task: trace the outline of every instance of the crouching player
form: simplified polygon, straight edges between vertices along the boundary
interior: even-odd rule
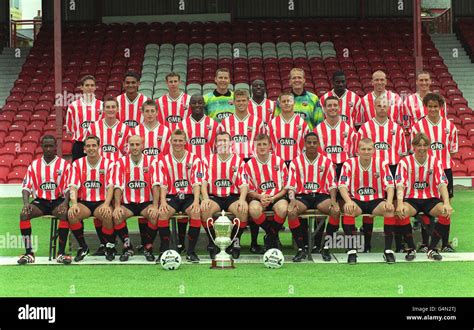
[[[384,216],[384,231],[385,239],[384,258],[387,263],[395,263],[395,256],[391,247],[393,239],[395,222],[393,201],[394,193],[394,185],[393,178],[388,163],[384,162],[378,158],[373,157],[375,150],[373,141],[368,138],[364,138],[359,141],[358,150],[359,157],[351,158],[344,163],[339,181],[339,190],[344,201],[343,227],[345,235],[349,237],[348,256],[348,264],[355,264],[357,261],[357,252],[356,247],[351,244],[354,240],[356,234],[355,217],[362,214],[367,215],[380,216]],[[413,238],[411,237],[410,249],[406,257],[407,261],[413,260],[414,256],[414,249]],[[384,202],[385,190],[387,193],[387,198]]]
[[[442,256],[439,253],[436,247],[441,238],[449,234],[450,218],[453,210],[450,204],[448,189],[447,190],[448,180],[443,170],[441,161],[428,153],[430,147],[431,141],[425,133],[417,133],[412,140],[414,154],[402,159],[397,169],[396,181],[397,185],[397,206],[396,213],[400,220],[406,228],[406,231],[411,231],[410,217],[414,216],[420,212],[439,219],[438,220],[431,235],[431,239],[428,249],[428,258],[438,261],[442,260]],[[415,249],[414,244],[410,248]]]
[[[150,156],[142,155],[143,145],[143,140],[140,136],[134,135],[128,139],[130,150],[130,155],[122,157],[116,162],[113,176],[114,186],[114,204],[113,219],[115,232],[123,242],[123,252],[119,260],[122,261],[128,261],[133,254],[133,248],[130,242],[127,225],[125,220],[134,216],[143,216],[148,220],[149,226],[156,221],[158,214],[159,190],[159,186],[152,186],[156,161]],[[145,246],[144,251],[144,255],[147,261],[154,261],[155,258],[152,252],[151,245]],[[147,243],[149,243],[150,237],[147,237]]]
[[[288,190],[289,189],[290,202],[288,208],[288,222],[294,238],[298,247],[298,251],[292,261],[299,262],[307,258],[307,250],[304,237],[306,233],[300,223],[298,216],[309,209],[317,209],[323,213],[336,218],[340,217],[339,206],[336,199],[337,189],[335,175],[335,167],[331,160],[322,154],[318,154],[319,142],[318,136],[315,133],[311,132],[305,136],[305,144],[306,152],[301,154],[290,163]],[[329,247],[325,245],[322,251],[323,260],[328,261],[332,260],[329,251]],[[334,234],[328,230],[327,235]]]
[[[105,253],[106,259],[110,261],[115,258],[115,241],[112,217],[113,210],[111,206],[111,202],[113,197],[113,185],[111,181],[111,176],[113,169],[113,162],[99,154],[100,146],[100,140],[97,136],[91,135],[84,140],[85,145],[84,149],[86,156],[73,162],[71,174],[68,179],[70,191],[71,206],[68,212],[68,216],[70,228],[79,244],[80,248],[78,251],[74,261],[78,262],[84,259],[89,253],[89,249],[84,237],[84,230],[82,220],[92,216],[101,222],[102,233],[107,242]]]

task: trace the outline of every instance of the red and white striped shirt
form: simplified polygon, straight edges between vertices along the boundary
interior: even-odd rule
[[[440,117],[440,120],[435,124],[430,121],[427,116],[416,123],[412,129],[411,137],[412,142],[417,133],[422,132],[426,134],[430,138],[431,142],[429,154],[433,155],[440,160],[444,169],[449,169],[453,166],[453,161],[450,154],[458,152],[458,132],[456,126],[448,119]]]
[[[402,100],[398,94],[388,90],[385,90],[385,96],[389,104],[389,108],[388,115],[391,120],[397,123],[402,124],[402,118],[403,105]],[[362,124],[372,119],[376,116],[375,106],[374,102],[376,97],[373,91],[367,94],[362,98],[361,103],[361,110],[362,116],[360,116],[361,122],[355,124]]]
[[[379,124],[375,118],[362,125],[358,132],[357,146],[360,140],[364,138],[369,138],[374,142],[375,156],[383,161],[387,161],[389,165],[397,165],[401,157],[407,154],[407,146],[405,136],[402,127],[387,118],[384,124]]]
[[[344,163],[338,185],[341,186],[345,186],[348,190],[352,198],[361,201],[371,201],[375,199],[381,199],[385,198],[385,190],[389,187],[394,187],[394,181],[387,162],[383,163],[375,157],[372,158],[370,166],[366,169],[362,168],[359,157],[355,157],[349,159]]]
[[[169,151],[169,140],[171,135],[171,131],[164,125],[160,124],[157,122],[156,126],[151,129],[149,128],[143,123],[133,129],[133,135],[138,135],[142,137],[144,141],[144,148],[142,152],[145,155],[154,156],[158,156],[161,152],[165,153]]]
[[[281,114],[273,119],[268,127],[269,136],[270,136],[274,153],[279,157],[286,161],[289,161],[297,157],[304,147],[304,136],[310,131],[305,121],[301,116],[294,114],[292,118],[286,121]]]
[[[404,101],[403,108],[403,127],[411,132],[411,129],[415,124],[417,122],[428,114],[427,108],[423,105],[423,100],[417,92],[406,97]],[[440,115],[443,117],[447,117],[447,113],[446,106],[443,106],[440,110]]]
[[[179,193],[188,194],[192,194],[194,185],[201,185],[204,176],[201,161],[197,156],[190,152],[186,151],[186,152],[182,159],[176,159],[171,152],[165,155],[160,155],[158,162],[159,162],[158,169],[159,167],[158,174],[155,180],[162,186],[167,188],[167,194],[174,195]]]
[[[332,90],[324,94],[320,99],[320,103],[324,110],[324,102],[327,97],[332,96],[338,97],[339,101],[340,113],[341,119],[346,122],[355,130],[355,123],[362,123],[361,101],[360,96],[350,90],[346,89],[345,93],[340,97]]]
[[[132,101],[128,99],[126,92],[116,97],[119,104],[119,111],[117,117],[121,122],[131,128],[138,126],[143,121],[143,117],[141,111],[142,104],[149,99],[145,95],[138,93],[137,97]]]
[[[123,204],[136,203],[142,203],[153,200],[152,189],[154,174],[156,168],[155,159],[149,156],[143,155],[138,163],[133,162],[130,155],[122,157],[115,163],[114,176],[113,180],[115,187],[122,190],[122,200]]]
[[[289,173],[289,183],[287,188],[290,189],[295,190],[296,194],[305,194],[316,193],[329,194],[329,191],[337,188],[335,169],[333,162],[328,158],[321,154],[318,154],[316,158],[311,163],[305,154],[301,154],[291,162]]]
[[[68,108],[66,116],[66,127],[67,131],[73,134],[72,139],[73,140],[82,142],[84,140],[86,132],[90,125],[99,120],[103,118],[103,102],[94,98],[90,103],[86,103],[82,97],[81,98],[71,103]]]
[[[177,128],[178,124],[188,117],[188,112],[190,99],[189,95],[183,92],[176,99],[172,99],[168,93],[162,96],[155,101],[158,107],[158,121],[162,124],[166,126],[173,132]]]
[[[433,198],[440,198],[439,187],[442,183],[448,185],[448,181],[443,169],[441,161],[429,154],[424,164],[419,164],[414,155],[411,155],[402,159],[397,168],[396,177],[396,182],[397,186],[405,186],[404,198],[426,199]]]
[[[218,132],[223,131],[228,132],[231,136],[231,140],[233,141],[232,152],[237,154],[243,158],[247,158],[254,157],[255,153],[254,146],[254,142],[257,135],[265,132],[265,127],[262,122],[258,117],[248,114],[245,118],[241,120],[234,114],[233,114],[222,121],[219,125]]]
[[[117,120],[114,125],[108,126],[104,118],[90,126],[87,132],[86,136],[94,135],[100,138],[101,144],[100,155],[111,160],[116,161],[121,157],[128,153],[128,138],[130,134],[130,128],[121,122]]]
[[[273,118],[273,114],[275,110],[275,101],[269,100],[271,99],[264,98],[262,102],[258,104],[252,99],[249,100],[248,109],[249,113],[254,116],[262,120],[263,124],[266,126],[270,123]]]
[[[113,184],[112,179],[114,162],[104,157],[100,158],[98,163],[94,166],[91,165],[86,157],[83,157],[73,162],[71,174],[69,178],[69,187],[74,186],[77,190],[77,194],[78,200],[93,202],[105,201],[106,198],[107,188]]]
[[[32,194],[34,198],[45,199],[51,201],[63,197],[64,193],[68,190],[67,185],[67,179],[69,175],[70,167],[70,163],[63,159],[56,156],[50,163],[46,163],[43,157],[33,160],[29,166],[25,175],[22,185],[22,190],[26,190]]]
[[[318,135],[320,145],[321,153],[331,159],[334,164],[339,164],[344,162],[349,158],[353,156],[355,152],[355,143],[357,139],[357,134],[351,126],[346,122],[341,120],[333,127],[325,120],[312,130]]]
[[[218,127],[218,122],[214,120],[207,116],[203,116],[201,120],[197,121],[191,116],[190,116],[177,126],[177,127],[186,132],[188,141],[187,146],[187,150],[192,153],[196,155],[200,159],[210,156],[214,147],[214,145]]]
[[[283,160],[274,154],[270,154],[268,160],[265,162],[260,161],[257,157],[251,159],[245,164],[244,173],[244,178],[247,177],[249,184],[249,191],[253,191],[259,194],[264,194],[273,196],[285,188],[288,182],[288,169]],[[296,117],[300,118],[302,117],[298,116]]]
[[[244,169],[245,161],[236,154],[232,154],[225,160],[221,160],[218,154],[213,154],[207,159],[203,159],[204,175],[204,179],[208,184],[208,193],[220,197],[226,197],[232,194],[239,194],[242,187],[248,185],[247,179],[244,176]]]

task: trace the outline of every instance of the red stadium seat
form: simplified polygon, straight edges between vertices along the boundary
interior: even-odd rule
[[[26,172],[26,168],[22,167],[18,167],[20,168],[12,168],[10,173],[8,174],[7,178],[7,182],[9,183],[18,184],[22,183]]]
[[[455,164],[453,168],[452,167],[453,175],[454,176],[467,176],[468,174],[468,169],[465,165],[461,164]]]

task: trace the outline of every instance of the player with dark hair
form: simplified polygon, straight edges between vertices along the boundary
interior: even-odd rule
[[[131,71],[127,71],[124,76],[123,87],[126,92],[118,96],[117,95],[117,100],[119,109],[117,114],[117,118],[125,125],[131,128],[131,129],[139,125],[142,121],[141,113],[140,111],[143,103],[149,99],[148,97],[138,92],[140,84],[140,77],[137,72]]]
[[[228,69],[224,68],[220,68],[216,70],[215,81],[217,87],[214,91],[204,95],[205,110],[204,114],[220,123],[223,120],[227,117],[233,114],[235,109],[234,104],[234,97],[233,92],[229,90],[230,78],[230,73]]]
[[[275,102],[265,97],[266,89],[264,80],[257,79],[252,82],[251,87],[251,97],[248,104],[248,110],[251,115],[253,115],[262,120],[263,124],[266,126],[270,123],[273,118],[273,114],[275,110]]]
[[[57,145],[55,137],[51,135],[45,135],[41,140],[41,147],[43,151],[43,156],[35,160],[29,165],[23,181],[22,188],[23,206],[20,216],[20,227],[22,238],[26,251],[18,260],[18,264],[35,263],[35,258],[32,245],[31,234],[32,232],[30,220],[45,215],[52,215],[60,219],[58,232],[59,238],[59,244],[58,255],[56,259],[58,263],[71,264],[71,257],[65,254],[65,249],[69,231],[69,226],[67,218],[67,214],[69,203],[69,192],[67,186],[67,179],[70,169],[70,164],[65,160],[57,156]],[[35,198],[31,203],[29,202],[30,193]]]
[[[157,99],[156,102],[158,109],[158,121],[170,129],[170,132],[174,131],[183,120],[189,116],[189,108],[190,96],[182,91],[180,89],[181,79],[179,74],[175,72],[170,72],[165,78],[168,89],[168,93]]]

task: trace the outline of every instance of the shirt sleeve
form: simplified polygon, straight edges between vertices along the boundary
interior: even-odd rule
[[[195,185],[201,185],[203,180],[203,176],[204,176],[202,163],[200,159],[196,157],[193,162],[192,173],[193,174],[191,177],[191,184],[194,188]]]
[[[70,104],[67,110],[65,123],[67,132],[72,133],[73,131],[73,123],[74,109],[72,105],[73,104]]]
[[[457,129],[453,124],[453,128],[450,133],[449,146],[449,152],[452,153],[457,153],[458,151],[458,131]]]
[[[383,181],[384,190],[385,190],[389,187],[394,187],[394,179],[391,173],[389,166],[387,162],[385,162],[382,164],[382,168],[384,172],[382,177]]]
[[[334,189],[337,189],[337,184],[336,177],[335,166],[331,160],[329,158],[326,165],[328,169],[327,173],[327,177],[325,181],[326,185],[326,191],[328,192]]]
[[[293,190],[295,190],[297,193],[297,183],[300,182],[298,170],[297,172],[296,169],[295,160],[294,160],[290,163],[290,167],[288,173],[288,179],[286,183],[286,189]]]
[[[238,169],[237,180],[236,184],[239,189],[242,187],[247,186],[249,186],[248,177],[247,175],[243,175],[245,174],[244,167],[245,162],[242,160],[240,160],[239,168]]]
[[[434,175],[435,186],[439,189],[442,184],[448,185],[448,180],[442,167],[442,162],[436,159],[435,165],[434,167],[434,171],[433,175]]]
[[[338,184],[339,188],[343,186],[348,188],[350,185],[351,181],[351,177],[352,173],[351,166],[348,160],[343,165],[341,173]]]
[[[123,192],[125,183],[123,171],[125,170],[121,167],[123,166],[122,161],[119,161],[115,163],[114,174],[114,178],[113,182],[114,188],[117,188],[122,190]]]
[[[72,186],[76,188],[76,189],[80,189],[81,183],[81,178],[79,174],[78,166],[78,162],[74,162],[72,166],[71,167],[70,175],[68,177],[68,186],[70,187]]]
[[[408,174],[407,167],[407,163],[403,160],[398,164],[394,182],[396,186],[401,186],[406,187],[407,178]]]
[[[25,176],[22,183],[22,190],[25,190],[31,193],[32,191],[34,177],[34,173],[32,164],[30,164],[27,169]]]
[[[254,178],[251,176],[251,172],[250,168],[249,163],[244,164],[243,177],[248,182],[249,186],[249,191],[255,192],[256,190],[256,186]]]

